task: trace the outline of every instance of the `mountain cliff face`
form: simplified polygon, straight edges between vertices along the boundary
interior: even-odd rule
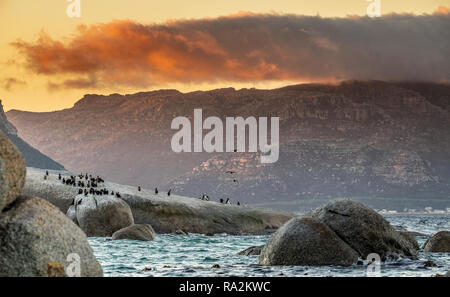
[[[3,109],[3,106],[0,99],[0,128],[16,146],[22,153],[26,161],[26,166],[33,167],[42,169],[46,169],[61,170],[65,168],[48,157],[44,155],[29,145],[24,141],[17,135],[17,129],[8,121]]]
[[[70,171],[99,173],[113,181],[152,188],[156,187],[173,188],[179,195],[198,196],[205,193],[216,199],[229,197],[242,203],[255,203],[293,209],[306,207],[336,197],[356,197],[369,200],[369,204],[381,207],[449,207],[450,200],[450,86],[445,84],[413,83],[391,83],[372,81],[368,82],[347,82],[337,85],[305,84],[270,90],[242,89],[221,89],[203,92],[181,93],[175,90],[165,90],[127,95],[112,94],[108,96],[86,95],[70,109],[50,113],[8,112],[8,118],[18,129],[21,136],[31,144],[66,166]],[[226,116],[280,116],[280,158],[275,164],[261,164],[256,153],[172,153],[170,142],[175,131],[170,129],[171,121],[178,116],[186,116],[192,120],[194,108],[203,108],[203,119],[209,116],[218,116],[224,120]],[[232,176],[225,171],[236,171]]]

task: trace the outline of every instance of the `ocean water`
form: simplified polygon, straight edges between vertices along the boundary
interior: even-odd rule
[[[281,266],[265,267],[257,265],[258,256],[237,256],[238,252],[251,246],[264,245],[269,235],[258,235],[236,236],[221,234],[210,236],[191,234],[187,236],[164,234],[157,234],[155,241],[145,242],[129,240],[112,241],[107,238],[88,238],[96,256],[103,268],[105,276],[111,276],[154,277],[158,276],[173,277],[220,277],[239,276],[243,277],[270,276],[280,277],[285,276],[367,276],[367,268],[363,265],[355,265],[348,267],[325,266],[321,267],[299,266]],[[397,277],[408,276],[424,276],[428,277],[444,273],[450,269],[450,253],[420,253],[418,260],[402,259],[382,263],[380,267],[380,275]],[[450,230],[450,216],[442,215],[430,215],[426,216],[412,215],[385,216],[394,225],[400,225],[411,231],[415,231],[430,235],[442,230]],[[430,260],[437,265],[434,267],[425,267],[425,262]],[[420,246],[426,241],[426,237],[419,236],[417,239]],[[221,268],[212,268],[213,264],[218,264]]]

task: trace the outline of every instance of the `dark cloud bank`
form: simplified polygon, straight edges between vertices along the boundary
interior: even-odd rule
[[[374,19],[365,17],[329,18],[289,15],[258,15],[252,14],[209,19],[172,21],[162,24],[144,25],[131,21],[117,21],[89,26],[81,26],[68,42],[57,41],[44,34],[36,42],[18,41],[12,43],[22,54],[26,60],[26,66],[35,73],[48,75],[52,79],[59,79],[62,74],[71,77],[64,82],[52,83],[53,87],[83,88],[114,85],[145,86],[175,82],[187,83],[224,81],[231,82],[245,82],[271,80],[336,81],[349,79],[412,80],[450,82],[450,15],[446,13],[437,13],[432,15],[389,15]]]

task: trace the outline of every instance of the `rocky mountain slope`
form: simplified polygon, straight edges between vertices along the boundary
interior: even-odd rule
[[[3,109],[0,99],[0,128],[14,144],[22,153],[26,161],[27,166],[44,169],[49,169],[60,170],[64,169],[64,167],[51,159],[34,148],[20,138],[17,134],[17,129],[8,121]]]
[[[334,85],[306,84],[271,90],[243,89],[223,89],[193,92],[184,94],[174,90],[164,90],[126,95],[113,94],[108,96],[86,95],[70,109],[46,113],[33,113],[14,110],[7,113],[8,118],[18,129],[21,137],[74,172],[94,172],[116,182],[151,187],[173,188],[177,194],[197,197],[206,193],[215,200],[229,197],[235,202],[270,205],[292,209],[309,207],[335,197],[356,197],[374,207],[410,208],[435,207],[449,207],[450,196],[450,86],[446,84],[418,83],[351,82]],[[214,115],[223,119],[227,116],[280,116],[280,158],[275,164],[261,164],[256,153],[172,153],[170,142],[175,131],[170,129],[171,121],[178,116],[186,116],[192,120],[194,108],[203,108],[203,118]],[[237,172],[233,176],[227,175],[228,170]]]

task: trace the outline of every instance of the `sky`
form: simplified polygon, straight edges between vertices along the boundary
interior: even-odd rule
[[[65,12],[70,2],[63,0],[0,0],[0,97],[6,110],[51,111],[70,107],[87,93],[129,93],[166,88],[174,88],[184,92],[224,87],[246,87],[269,88],[304,82],[333,82],[350,79],[418,80],[446,82],[450,79],[448,53],[450,49],[450,0],[381,0],[381,18],[368,18],[365,13],[370,2],[363,0],[318,0],[312,1],[294,0],[230,0],[226,1],[204,0],[126,0],[81,0],[81,18],[69,18]]]

